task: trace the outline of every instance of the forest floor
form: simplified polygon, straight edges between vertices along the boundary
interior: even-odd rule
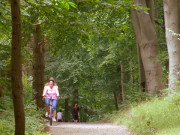
[[[51,126],[50,127],[48,122],[47,124],[46,133],[47,131],[51,134],[49,135],[137,135],[137,134],[129,132],[127,127],[120,125],[116,125],[109,123],[80,123],[74,124],[76,123],[60,122],[53,122],[53,125]]]

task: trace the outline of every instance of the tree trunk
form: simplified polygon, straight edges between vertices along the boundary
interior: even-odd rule
[[[118,102],[117,93],[115,90],[113,93],[114,94],[115,106],[116,111],[120,110],[119,109],[118,106]]]
[[[42,98],[42,94],[44,86],[44,66],[45,68],[44,63],[44,48],[43,41],[41,37],[40,25],[38,24],[36,25],[34,25],[34,32],[33,39],[34,37],[33,52],[33,84],[34,92],[36,103],[38,108],[43,108],[44,106],[44,104]]]
[[[4,90],[2,84],[0,82],[0,97],[4,97]]]
[[[178,0],[164,0],[164,16],[165,20],[166,34],[166,40],[168,49],[169,61],[169,88],[174,89],[179,89],[179,85],[178,85],[177,81],[180,82],[180,73],[179,75],[180,67],[180,40],[178,40],[178,36],[174,34],[174,33],[178,34],[180,31],[179,32],[180,27],[178,23],[179,23],[179,15],[180,13],[178,12],[180,7],[179,8],[180,1]]]
[[[130,82],[133,83],[134,83],[133,70],[133,63],[131,59],[129,63],[130,67]]]
[[[139,69],[139,79],[140,87],[142,92],[146,92],[146,86],[145,73],[143,65],[142,60],[140,53],[139,46],[137,46],[138,61]]]
[[[123,83],[121,81],[119,82],[118,87],[116,91],[114,91],[116,95],[115,99],[116,98],[115,100],[117,99],[117,104],[119,105],[119,104],[122,104],[123,101],[122,101],[122,87],[121,87],[121,83]],[[118,66],[118,68],[117,68],[117,72],[120,72],[121,73],[121,65],[120,66]],[[116,101],[115,102],[116,102]]]
[[[154,0],[146,0],[147,7],[151,10],[149,11],[151,19],[153,24],[156,22],[154,22],[155,18],[155,14],[154,5]]]
[[[154,24],[153,15],[152,15],[154,11],[150,11],[152,12],[149,14],[145,13],[145,11],[140,11],[132,10],[132,21],[138,44],[140,51],[140,55],[142,59],[142,63],[144,68],[145,73],[146,91],[151,94],[154,94],[158,92],[158,90],[160,90],[164,88],[164,85],[162,81],[162,74],[163,76],[162,68],[160,64],[161,63],[157,61],[158,53],[157,41],[157,37]],[[135,0],[135,4],[137,5],[141,5],[149,8],[152,9],[152,7],[147,7],[154,5],[150,2],[153,2],[153,0],[149,1],[148,5],[147,6],[146,0]]]
[[[178,11],[178,31],[179,29],[178,33],[180,34],[180,0],[178,0],[178,6],[179,4]],[[179,39],[180,41],[180,37],[179,35]]]
[[[22,74],[21,55],[21,24],[20,5],[20,0],[11,0],[11,7],[12,25],[12,42],[11,61],[11,77],[12,89],[13,103],[14,107],[15,125],[15,135],[24,135],[25,133],[25,115],[24,108],[23,95],[22,78]]]
[[[126,101],[125,100],[125,94],[124,81],[124,66],[122,62],[121,64],[121,88],[122,98],[122,102]]]
[[[69,112],[68,99],[66,97],[65,102],[65,122],[68,122],[69,117],[67,116],[69,116]]]

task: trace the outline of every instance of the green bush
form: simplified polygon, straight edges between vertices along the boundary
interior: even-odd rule
[[[39,110],[39,111],[36,110],[37,106],[33,103],[25,106],[26,118],[26,133],[32,135],[36,135],[41,133],[41,132],[45,127],[44,123],[44,119],[42,119],[42,115],[44,114],[44,111]]]
[[[32,102],[33,98],[33,94],[32,81],[33,80],[32,76],[29,76],[23,75],[22,80],[23,80],[23,84],[24,96],[24,100],[25,104],[28,104]]]
[[[14,134],[15,129],[14,112],[12,106],[12,99],[9,97],[3,97],[5,98],[0,98],[1,105],[0,108],[0,131],[1,135],[10,135]],[[37,108],[35,104],[33,103],[28,104],[30,105],[25,105],[25,111],[26,125],[25,129],[26,131],[26,135],[35,135],[46,134],[41,132],[45,127],[44,123],[44,119],[42,119],[42,114],[44,114],[44,112],[40,110],[41,111],[37,111],[36,108]]]
[[[14,133],[14,115],[12,101],[10,97],[6,96],[5,97],[1,97],[0,100],[0,131],[1,135],[12,135],[10,134]]]
[[[23,76],[23,84],[25,104],[24,103],[25,113],[25,123],[26,121],[25,128],[25,134],[28,135],[46,135],[46,133],[41,133],[41,132],[45,127],[45,119],[41,118],[44,113],[44,111],[40,110],[37,111],[37,107],[33,100],[33,96],[32,91],[33,93],[32,84],[32,79],[31,77]],[[0,134],[3,135],[13,135],[15,130],[14,112],[13,107],[13,101],[10,96],[0,97]]]
[[[132,130],[139,133],[144,134],[148,134],[152,135],[153,134],[162,135],[166,134],[170,135],[174,135],[179,132],[178,125],[180,125],[180,94],[177,92],[172,92],[166,97],[156,97],[151,100],[144,103],[133,105],[130,108],[130,109],[119,112],[117,116],[113,115],[113,121],[118,124],[122,124],[127,126]]]

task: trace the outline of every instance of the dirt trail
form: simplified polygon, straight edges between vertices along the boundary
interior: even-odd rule
[[[128,127],[115,125],[108,123],[78,123],[76,124],[72,123],[68,123],[60,122],[62,123],[54,122],[52,126],[50,126],[49,131],[51,134],[52,135],[137,135],[129,132],[127,128]],[[49,126],[49,122],[47,125]]]

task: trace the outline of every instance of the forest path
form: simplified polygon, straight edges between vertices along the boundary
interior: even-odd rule
[[[127,127],[120,125],[116,125],[109,123],[76,123],[78,124],[72,123],[58,122],[54,122],[52,126],[51,125],[50,127],[48,122],[47,124],[49,127],[49,131],[50,135],[137,135],[134,133],[129,132]]]

